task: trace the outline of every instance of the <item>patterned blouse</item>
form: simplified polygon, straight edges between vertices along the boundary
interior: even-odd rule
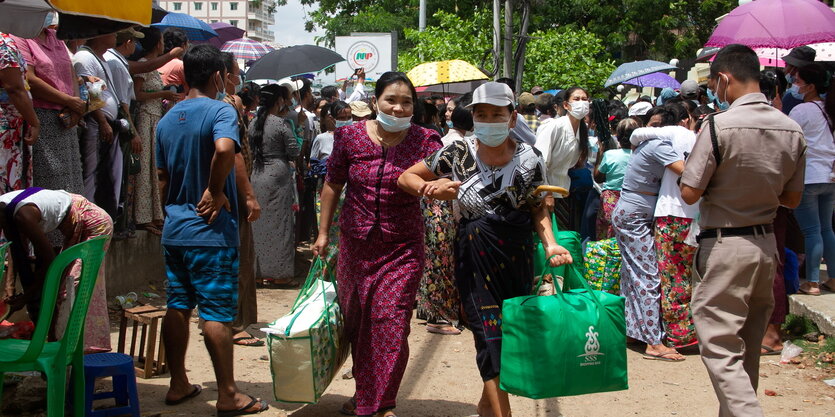
[[[515,154],[509,163],[501,167],[493,168],[483,163],[477,156],[475,140],[470,138],[453,142],[425,159],[426,166],[437,176],[450,178],[462,182],[458,194],[458,200],[461,216],[467,219],[474,219],[490,214],[504,215],[513,210],[530,211],[541,203],[542,197],[533,197],[533,191],[539,186],[545,184],[545,173],[544,162],[539,152],[529,145],[522,143],[517,143]]]
[[[21,72],[21,77],[26,85],[24,76],[26,69],[26,63],[14,41],[7,33],[0,33],[0,70],[11,68],[18,68]],[[0,86],[0,105],[2,109],[2,113],[6,114],[7,116],[11,114],[18,115],[17,110],[11,105],[7,92]]]
[[[381,147],[370,138],[362,121],[335,130],[333,150],[327,162],[327,182],[340,185],[347,184],[345,201],[340,218],[341,231],[354,238],[367,239],[373,229],[379,227],[385,242],[423,239],[424,227],[418,198],[400,189],[397,185],[398,178],[407,169],[441,147],[440,135],[436,132],[412,124],[401,144],[388,148]]]

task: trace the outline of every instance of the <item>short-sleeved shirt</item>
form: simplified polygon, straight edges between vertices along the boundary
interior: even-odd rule
[[[116,93],[119,103],[130,105],[131,100],[135,100],[134,83],[128,69],[128,61],[117,51],[112,49],[103,54],[113,76],[112,81],[116,89]]]
[[[576,165],[580,157],[579,130],[575,132],[568,117],[559,117],[561,118],[545,120],[539,127],[536,134],[535,148],[542,154],[545,162],[548,184],[568,189],[572,183],[567,172]]]
[[[236,145],[236,151],[240,150],[236,110],[227,103],[207,98],[193,98],[181,102],[172,107],[160,121],[157,128],[157,167],[167,170],[169,179],[167,193],[164,197],[166,216],[163,231],[162,244],[172,246],[237,247],[239,243],[238,232],[238,204],[234,168],[226,179],[224,192],[230,203],[231,212],[223,208],[214,223],[208,224],[207,219],[197,215],[196,207],[208,185],[212,159],[215,153],[215,141],[224,138],[233,139]]]
[[[183,61],[176,57],[161,67],[159,69],[163,82],[165,86],[171,85],[186,86]]]
[[[334,136],[333,132],[326,132],[318,135],[314,140],[312,144],[310,158],[321,161],[330,156],[333,149]]]
[[[513,158],[503,167],[489,167],[478,158],[475,139],[457,140],[432,154],[424,161],[429,170],[439,177],[446,177],[462,183],[459,188],[458,199],[461,216],[468,219],[475,219],[490,214],[498,214],[503,215],[515,210],[530,211],[539,205],[543,196],[534,196],[533,192],[539,186],[545,184],[545,173],[544,162],[539,152],[529,145],[517,142]]]
[[[598,167],[598,171],[606,175],[606,180],[602,186],[603,190],[621,190],[624,176],[632,153],[631,149],[615,149],[604,152],[601,163]]]
[[[93,76],[105,81],[107,89],[102,90],[102,98],[106,105],[101,109],[108,120],[116,120],[118,108],[117,104],[118,100],[114,90],[116,88],[113,83],[114,77],[109,65],[103,60],[98,57],[87,48],[81,48],[73,57],[74,66],[76,73],[80,76]]]
[[[41,214],[40,226],[45,233],[51,232],[57,229],[69,211],[72,204],[72,196],[64,190],[48,190],[44,189],[36,192],[20,201],[15,208],[15,215],[24,205],[34,205],[40,210]],[[12,200],[25,190],[20,190],[7,193],[0,196],[0,203],[11,204]]]
[[[640,143],[634,151],[629,161],[627,169],[622,182],[622,191],[627,191],[657,194],[661,186],[661,181],[667,166],[682,159],[677,154],[671,141],[654,138]]]
[[[705,121],[686,164],[681,183],[693,188],[705,191],[700,207],[700,225],[703,229],[752,226],[771,223],[780,204],[779,197],[784,191],[803,192],[803,186],[806,145],[800,125],[769,105],[762,93],[752,93],[743,96],[734,101],[728,110],[713,117],[721,158],[718,167],[714,157],[710,134],[709,121]]]
[[[64,43],[57,38],[55,29],[44,29],[45,41],[38,37],[32,39],[14,38],[18,47],[26,62],[33,70],[36,76],[52,87],[70,96],[74,96],[74,82],[72,70],[73,65]],[[42,100],[35,97],[33,101],[34,108],[61,110],[63,105]]]
[[[807,146],[805,176],[805,184],[833,183],[833,178],[835,158],[835,139],[831,128],[824,110],[824,104],[820,101],[802,103],[794,107],[789,114],[790,118],[799,124],[803,132]]]
[[[401,143],[389,148],[383,148],[370,138],[364,121],[335,129],[333,151],[328,159],[326,182],[340,185],[347,184],[346,197],[340,217],[341,232],[356,239],[367,239],[373,229],[378,228],[386,242],[422,239],[424,235],[424,225],[418,198],[400,189],[396,183],[403,172],[441,147],[440,137],[437,132],[412,124]]]
[[[26,63],[17,46],[13,38],[9,35],[4,33],[0,33],[0,70],[11,68],[17,68],[20,72],[20,76],[24,83],[28,87],[25,80]],[[10,119],[14,116],[19,116],[19,114],[10,101],[8,94],[5,89],[0,86],[0,104],[4,113],[13,112],[13,114],[5,115],[0,115],[0,120],[5,116]]]

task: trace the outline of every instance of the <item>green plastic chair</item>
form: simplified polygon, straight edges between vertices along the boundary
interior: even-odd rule
[[[73,366],[74,416],[84,416],[84,399],[83,330],[90,300],[105,253],[104,247],[109,237],[101,236],[75,245],[61,252],[48,268],[40,308],[40,314],[31,340],[20,340],[12,339],[0,340],[0,398],[2,398],[3,380],[4,373],[9,372],[37,371],[43,373],[47,380],[47,417],[63,417],[66,391],[66,379],[67,366]],[[65,332],[61,340],[54,342],[47,342],[48,332],[51,326],[61,281],[67,267],[80,258],[82,264],[80,281]]]

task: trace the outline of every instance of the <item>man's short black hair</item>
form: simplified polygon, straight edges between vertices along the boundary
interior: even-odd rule
[[[338,98],[338,89],[334,86],[326,86],[321,89],[320,95],[325,98],[328,99],[334,98]]]
[[[304,98],[307,94],[311,94],[312,96],[312,83],[309,79],[302,77],[298,79],[301,80],[303,84],[302,88],[300,88],[299,92],[299,96],[300,98]]]
[[[710,77],[715,78],[719,77],[719,72],[730,73],[737,80],[743,82],[754,81],[758,81],[760,77],[760,66],[759,59],[756,54],[750,47],[739,44],[732,44],[724,47],[717,53],[713,62],[710,68]]]
[[[185,32],[179,28],[175,28],[171,27],[166,29],[162,34],[164,46],[164,50],[163,53],[168,53],[172,49],[176,47],[184,47],[188,43],[188,39]]]
[[[508,85],[513,93],[515,94],[515,81],[511,78],[505,77],[501,77],[503,78],[499,78],[494,82],[502,83]]]
[[[463,106],[459,104],[453,110],[450,118],[452,122],[454,128],[459,129],[466,131],[472,131],[474,125],[473,120],[472,113],[471,109]]]
[[[661,117],[661,126],[668,126],[677,125],[679,122],[679,117],[678,113],[675,109],[670,106],[657,106],[649,110],[645,115],[645,119],[648,123],[652,117],[657,115]]]
[[[210,81],[213,73],[220,71],[223,76],[226,71],[223,56],[220,50],[212,45],[206,44],[202,44],[191,47],[183,57],[185,78],[188,85],[194,88],[201,89],[205,88]]]

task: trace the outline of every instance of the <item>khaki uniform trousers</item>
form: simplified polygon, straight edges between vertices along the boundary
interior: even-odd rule
[[[764,416],[757,397],[760,356],[760,347],[774,304],[772,286],[777,263],[775,238],[772,233],[760,234],[748,236],[720,236],[702,239],[695,260],[692,311],[702,359],[707,369],[720,405],[719,416],[755,417]]]

